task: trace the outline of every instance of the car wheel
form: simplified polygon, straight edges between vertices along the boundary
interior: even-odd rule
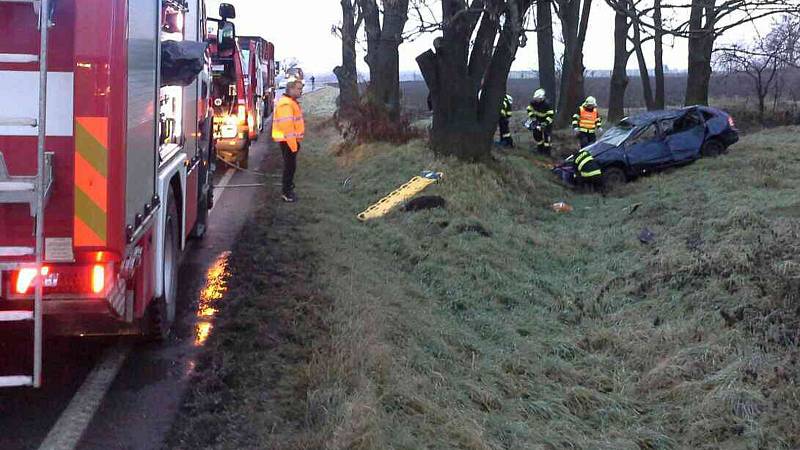
[[[603,182],[605,187],[611,189],[618,186],[625,184],[627,181],[627,177],[623,169],[617,166],[614,166],[603,169]]]
[[[720,142],[712,139],[706,142],[701,149],[701,153],[703,157],[714,157],[718,156],[723,153],[725,149],[724,145]]]

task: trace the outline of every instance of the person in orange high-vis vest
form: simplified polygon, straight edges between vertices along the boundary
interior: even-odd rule
[[[572,127],[579,140],[579,144],[581,149],[595,142],[597,133],[602,133],[602,119],[597,109],[597,104],[596,100],[593,96],[589,96],[583,104],[579,108],[577,113],[573,115]]]
[[[273,116],[272,139],[279,144],[283,154],[284,163],[282,185],[282,199],[286,202],[295,202],[297,198],[294,191],[294,178],[296,167],[296,160],[304,134],[305,128],[302,110],[297,100],[302,96],[303,84],[302,79],[291,76],[287,81],[285,94],[277,100]]]

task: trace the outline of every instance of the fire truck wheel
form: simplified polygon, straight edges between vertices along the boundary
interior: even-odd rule
[[[248,169],[249,165],[249,163],[250,143],[248,142],[246,146],[242,151],[240,154],[238,164],[240,168],[244,169]]]
[[[202,239],[205,235],[207,227],[208,215],[209,210],[213,205],[213,188],[210,188],[206,193],[201,192],[199,197],[198,204],[197,220],[190,237],[197,239]]]
[[[178,216],[176,202],[173,195],[169,195],[167,205],[167,216],[165,225],[163,274],[164,284],[164,294],[152,302],[150,309],[150,335],[157,340],[164,340],[168,338],[172,324],[175,318],[177,298],[179,253],[178,240]]]

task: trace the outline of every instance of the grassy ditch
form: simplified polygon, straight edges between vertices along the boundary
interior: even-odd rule
[[[336,138],[322,114],[310,118],[310,138],[299,164],[297,205],[278,204],[275,185],[265,192],[265,204],[250,221],[231,260],[231,297],[221,310],[223,321],[208,343],[208,353],[170,444],[174,448],[377,449],[546,449],[800,448],[800,373],[798,345],[800,333],[800,146],[795,139],[800,128],[775,129],[746,137],[725,156],[638,180],[605,197],[566,191],[522,149],[498,154],[494,163],[480,166],[433,158],[419,140],[402,146],[362,145],[333,155]],[[443,170],[447,179],[425,191],[446,198],[447,208],[410,213],[397,211],[382,219],[360,224],[354,215],[423,169]],[[322,110],[334,96],[329,89],[306,99],[306,111]],[[571,213],[555,213],[549,204],[563,200],[575,207]],[[645,227],[656,235],[649,245],[637,237]]]

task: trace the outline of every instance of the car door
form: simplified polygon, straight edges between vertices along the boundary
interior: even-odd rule
[[[675,163],[679,163],[693,160],[700,157],[700,150],[705,139],[706,129],[704,121],[699,112],[695,109],[691,109],[681,116],[673,119],[668,119],[660,122],[666,138],[666,142],[672,154]]]
[[[641,172],[655,169],[662,166],[669,165],[672,161],[672,154],[655,124],[651,123],[636,133],[626,140],[625,145],[626,155],[630,166],[634,171]]]

